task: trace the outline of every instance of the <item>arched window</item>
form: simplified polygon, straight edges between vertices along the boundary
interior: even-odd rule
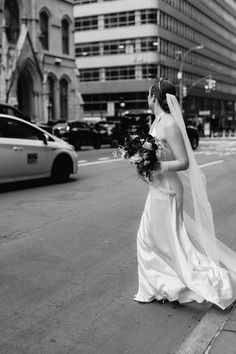
[[[43,48],[43,49],[48,50],[49,48],[49,18],[48,14],[44,11],[43,10],[40,14],[40,29],[41,33],[40,37]]]
[[[48,101],[48,121],[54,121],[55,119],[55,81],[53,77],[49,76],[48,79],[48,96],[49,94]]]
[[[61,27],[62,31],[62,53],[65,54],[69,54],[69,23],[67,19],[65,19],[63,20],[62,21]]]
[[[9,43],[16,44],[17,41],[19,36],[20,30],[20,26],[19,9],[17,0],[6,0],[5,3],[4,13],[6,25],[6,33]]]
[[[68,82],[64,77],[60,82],[60,116],[61,120],[67,120],[68,118]]]

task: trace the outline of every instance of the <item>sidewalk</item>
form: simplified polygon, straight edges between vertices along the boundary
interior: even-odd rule
[[[209,348],[205,353],[208,354],[236,354],[236,305],[235,303],[226,320],[223,325],[219,330],[212,342]]]
[[[230,306],[223,311],[218,307],[212,304],[211,306],[205,315],[191,333],[185,340],[175,354],[236,354],[236,302]]]

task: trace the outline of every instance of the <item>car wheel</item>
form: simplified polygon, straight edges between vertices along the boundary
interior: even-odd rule
[[[198,140],[195,136],[194,138],[192,138],[191,142],[192,148],[193,150],[197,149],[198,145]]]
[[[79,151],[81,148],[81,142],[78,138],[73,145],[76,151]]]
[[[94,149],[100,149],[101,145],[101,142],[98,138],[98,141],[97,139],[94,145]]]
[[[57,157],[55,161],[54,162],[51,173],[51,177],[54,182],[58,182],[60,183],[67,182],[69,179],[70,174],[72,170],[71,164],[73,163],[67,155],[63,155],[58,157]]]

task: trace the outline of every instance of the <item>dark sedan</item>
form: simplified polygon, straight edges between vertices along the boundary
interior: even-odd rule
[[[99,132],[92,128],[86,123],[78,120],[74,120],[56,124],[53,128],[53,134],[66,141],[70,144],[74,146],[75,150],[79,150],[83,146],[92,146],[96,149],[99,149],[101,146],[101,137]]]

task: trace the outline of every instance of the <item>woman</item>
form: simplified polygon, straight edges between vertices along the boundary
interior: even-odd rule
[[[190,145],[179,105],[175,96],[176,92],[174,84],[168,80],[163,79],[155,82],[149,90],[148,102],[155,115],[155,119],[150,129],[150,134],[159,140],[162,146],[160,168],[156,171],[152,182],[149,186],[149,192],[141,220],[137,238],[139,289],[133,300],[141,302],[150,302],[155,299],[160,300],[178,301],[182,303],[193,301],[201,302],[205,300],[211,302],[224,309],[236,299],[236,254],[215,238],[215,234],[212,213],[206,192],[205,179],[197,164]]]

